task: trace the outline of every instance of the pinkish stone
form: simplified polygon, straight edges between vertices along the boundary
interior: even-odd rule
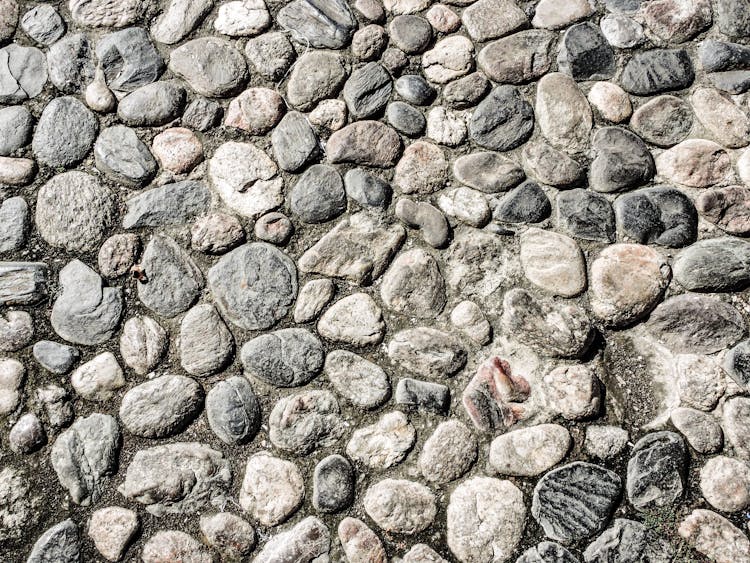
[[[710,189],[700,194],[696,201],[696,207],[698,211],[704,218],[730,234],[743,235],[750,233],[750,189],[740,186],[730,186],[721,188]]]
[[[448,33],[455,31],[461,25],[461,21],[458,15],[448,7],[442,4],[435,4],[427,11],[425,15],[430,24],[437,32]]]
[[[496,356],[482,365],[466,387],[463,394],[463,406],[477,428],[484,431],[493,432],[506,429],[510,427],[523,417],[524,410],[521,404],[528,399],[530,392],[530,385],[524,377],[511,375],[509,363]]]
[[[242,129],[253,135],[262,135],[268,132],[279,122],[285,111],[284,99],[275,91],[268,88],[250,88],[231,101],[225,119],[225,125]]]
[[[0,184],[5,184],[13,186],[19,186],[29,184],[33,179],[36,173],[36,164],[32,159],[22,158],[0,157]]]
[[[160,162],[163,168],[177,174],[187,173],[203,159],[203,149],[201,141],[191,130],[184,128],[170,128],[157,135],[153,140],[152,149],[154,154]]]

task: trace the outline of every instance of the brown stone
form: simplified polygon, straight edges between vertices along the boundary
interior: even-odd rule
[[[702,139],[688,139],[664,152],[656,158],[655,162],[658,175],[672,182],[690,187],[707,187],[720,182],[731,172],[731,161],[729,155],[721,146],[714,142]]]
[[[743,235],[750,233],[750,189],[740,186],[729,186],[727,187],[710,189],[700,194],[695,202],[697,210],[704,218],[730,234]]]

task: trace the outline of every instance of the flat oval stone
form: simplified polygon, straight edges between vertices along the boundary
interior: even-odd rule
[[[223,381],[218,382],[206,395],[206,412],[209,425],[212,431],[225,443],[230,445],[247,443],[253,439],[260,428],[261,418],[260,405],[249,382],[243,377],[231,377]]]
[[[468,128],[470,139],[479,145],[490,150],[507,151],[517,147],[524,143],[532,134],[534,126],[534,112],[531,106],[522,96],[519,90],[515,86],[505,85],[494,88],[486,98],[477,106],[470,119]]]
[[[552,144],[568,152],[577,152],[587,147],[593,120],[591,109],[587,100],[572,78],[564,74],[557,72],[545,75],[537,84],[536,103],[535,110],[540,129],[545,138]]]
[[[22,106],[10,106],[0,110],[0,156],[9,156],[15,151],[28,144],[32,137],[32,132],[34,124],[34,119],[29,110]]]
[[[501,199],[497,200],[493,212],[493,218],[499,221],[516,224],[525,223],[538,223],[549,217],[551,210],[551,204],[544,190],[533,181],[528,180],[506,193]]]
[[[746,330],[745,323],[737,309],[716,297],[696,294],[684,294],[669,298],[651,314],[646,325],[647,330],[674,353],[710,354],[735,344],[744,336]]]
[[[750,242],[732,237],[720,237],[711,239],[699,241],[679,253],[673,264],[673,271],[675,279],[688,290],[695,291],[725,292],[738,290],[746,286],[750,281]]]
[[[319,141],[307,118],[299,112],[293,111],[286,114],[272,132],[271,139],[274,155],[279,166],[282,170],[294,172],[300,169],[312,159],[319,154]]]
[[[273,563],[286,560],[294,561],[308,559],[313,561],[317,558],[324,558],[328,556],[331,544],[329,531],[325,524],[316,517],[308,516],[288,530],[272,536],[259,552],[253,562],[258,563]]]
[[[277,15],[277,19],[280,25],[287,29],[293,30],[307,41],[312,46],[318,48],[339,49],[346,45],[357,26],[357,21],[348,4],[343,0],[294,0],[282,8]]]
[[[592,142],[592,147],[596,153],[596,157],[591,164],[589,173],[591,186],[594,190],[607,193],[628,190],[648,182],[655,173],[655,166],[652,156],[645,143],[635,134],[623,128],[611,126],[600,129],[595,133]]]
[[[445,291],[445,283],[436,261],[432,255],[421,249],[413,249],[399,255],[393,262],[383,277],[380,289],[381,296],[385,305],[391,309],[400,313],[423,318],[432,318],[440,313],[445,305],[446,300]]]
[[[455,35],[439,40],[432,49],[424,53],[421,61],[425,76],[429,81],[439,84],[445,84],[470,72],[473,68],[474,46],[468,38],[460,35]]]
[[[247,81],[247,66],[244,56],[229,41],[215,37],[203,37],[186,42],[170,53],[169,68],[174,74],[184,79],[193,90],[202,95],[210,97],[224,97],[238,92]]]
[[[185,106],[186,96],[185,90],[179,83],[171,81],[160,81],[140,87],[123,98],[119,103],[117,109],[118,116],[126,124],[133,127],[156,126],[163,125],[178,117]]]
[[[98,129],[98,122],[94,114],[79,101],[75,98],[68,96],[52,99],[44,109],[39,119],[32,142],[32,149],[38,161],[50,167],[70,167],[80,162],[88,153],[93,145]]]
[[[252,375],[269,384],[279,387],[296,387],[306,384],[319,374],[323,367],[325,354],[321,342],[313,333],[301,328],[288,328],[261,335],[247,342],[241,349],[241,360],[247,374]]]
[[[586,288],[586,268],[584,256],[578,244],[571,238],[564,235],[536,228],[530,228],[520,235],[520,260],[524,273],[528,280],[549,293],[566,297],[571,297],[580,293]]]
[[[590,304],[593,314],[602,321],[613,326],[623,326],[641,318],[650,312],[661,300],[671,278],[671,271],[665,258],[649,247],[633,244],[616,244],[604,249],[591,265],[589,280],[590,286]]]
[[[325,513],[336,513],[348,507],[353,500],[355,491],[355,473],[349,461],[341,455],[333,454],[321,460],[315,467],[313,478],[313,493],[312,502],[315,509]]]
[[[443,103],[448,107],[454,109],[465,109],[476,106],[489,90],[491,86],[490,81],[481,73],[475,72],[454,81],[446,85],[443,90]]]
[[[389,104],[386,111],[388,123],[400,132],[411,137],[419,136],[425,129],[427,122],[422,112],[418,109],[406,103],[397,101]]]
[[[521,182],[526,175],[518,164],[498,153],[490,152],[476,152],[458,157],[453,163],[452,170],[454,177],[463,184],[486,193],[497,193],[513,187]]]
[[[269,437],[274,447],[303,457],[319,448],[327,448],[333,446],[343,434],[345,429],[336,398],[329,390],[309,390],[286,396],[278,401],[271,411],[269,418]]]
[[[525,30],[489,43],[478,54],[477,61],[479,68],[492,80],[499,83],[522,84],[540,77],[549,70],[552,60],[549,53],[554,34],[544,30]]]
[[[126,201],[127,211],[122,220],[122,226],[126,229],[134,229],[146,227],[158,227],[170,225],[179,225],[188,223],[194,218],[209,210],[211,202],[211,194],[207,186],[201,182],[188,180],[180,182],[166,184],[149,190],[142,191]]]
[[[335,97],[347,78],[347,72],[342,59],[338,54],[325,51],[311,51],[300,56],[293,67],[287,86],[287,101],[293,106],[302,111],[310,110],[320,100]]]
[[[671,182],[690,187],[707,187],[719,183],[727,177],[731,171],[731,160],[728,154],[721,146],[714,142],[702,139],[688,139],[660,154],[656,159],[656,169],[658,174]]]
[[[458,372],[466,363],[467,353],[460,341],[450,333],[427,327],[418,327],[397,332],[388,344],[388,354],[390,358],[408,370],[430,378],[437,378],[448,377]]]
[[[541,424],[528,428],[515,430],[499,436],[492,441],[489,452],[489,464],[498,474],[505,475],[529,477],[535,476],[545,472],[564,458],[568,451],[572,441],[568,430],[562,426],[555,424]]]
[[[688,104],[679,97],[668,95],[661,95],[649,100],[634,112],[630,121],[630,125],[634,132],[650,143],[663,147],[669,147],[675,145],[687,137],[693,125],[693,114]]]
[[[116,181],[138,186],[145,184],[155,175],[158,168],[158,164],[148,148],[139,138],[134,130],[124,126],[117,125],[103,130],[98,137],[94,146],[94,154],[97,168]]]
[[[422,475],[429,481],[437,483],[447,483],[459,478],[469,470],[477,458],[477,441],[470,429],[461,421],[454,419],[440,423],[424,443],[418,462]]]
[[[317,328],[321,336],[331,341],[357,347],[379,344],[383,338],[386,326],[379,306],[369,294],[359,292],[348,296],[334,303],[320,318]]]
[[[682,43],[692,38],[712,24],[712,9],[710,0],[694,0],[684,3],[677,0],[659,0],[645,5],[644,12],[645,23],[654,34],[665,42]]]
[[[606,197],[583,188],[577,188],[572,190],[558,192],[557,200],[557,220],[558,226],[576,238],[604,242],[613,242],[615,232],[615,215],[611,204]]]
[[[418,75],[411,74],[399,77],[395,82],[395,89],[397,94],[407,102],[418,106],[427,105],[436,96],[436,89],[428,83],[424,78]]]
[[[534,489],[531,512],[533,516],[542,527],[547,537],[566,544],[584,539],[604,529],[618,503],[622,490],[622,480],[616,473],[594,464],[579,462],[574,462],[549,472],[541,478]]]
[[[701,123],[721,145],[730,148],[738,148],[746,146],[750,143],[750,118],[727,96],[712,88],[699,88],[692,93],[691,100],[696,116]]]
[[[191,378],[179,375],[163,375],[134,387],[123,396],[119,411],[120,419],[127,430],[134,435],[149,438],[164,438],[175,435],[185,429],[200,413],[203,408],[204,393],[200,385]]]
[[[370,486],[367,490],[363,503],[366,512],[378,526],[387,531],[397,533],[409,535],[416,534],[428,528],[433,521],[437,513],[436,499],[432,491],[424,485],[411,481],[400,479],[384,479]]]
[[[268,243],[250,243],[240,247],[223,256],[208,272],[208,285],[223,316],[234,324],[247,330],[256,330],[269,328],[285,316],[293,304],[297,294],[297,273],[294,264],[288,256]]]
[[[338,394],[357,407],[372,409],[381,405],[389,398],[391,387],[385,371],[378,365],[354,353],[344,350],[333,350],[327,354],[324,366],[325,373]]]
[[[401,153],[401,141],[397,132],[390,127],[380,122],[364,120],[355,122],[335,132],[330,137],[326,147],[329,163],[351,163],[384,168],[393,166],[396,162]]]
[[[334,219],[346,210],[346,195],[342,178],[336,169],[330,166],[321,164],[315,164],[307,169],[301,176],[290,192],[290,206],[293,212],[305,223],[322,223]]]
[[[585,169],[575,160],[563,152],[544,142],[528,142],[521,151],[523,166],[527,173],[541,183],[561,187],[567,187],[579,184],[584,177]]]
[[[674,90],[681,90],[690,86],[694,79],[695,75],[692,63],[687,51],[680,49],[669,50],[665,49],[655,49],[638,53],[626,64],[620,79],[621,86],[629,93],[640,96],[648,96]]]
[[[641,244],[658,244],[670,247],[683,247],[693,242],[697,239],[698,223],[697,212],[690,198],[678,189],[663,187],[647,188],[620,196],[615,203],[615,211],[618,228],[621,234]]]
[[[696,199],[695,206],[702,217],[716,225],[729,234],[742,235],[750,233],[750,189],[742,186],[730,186],[721,188],[715,188],[703,191]]]
[[[201,377],[210,375],[219,371],[226,366],[230,359],[234,350],[234,340],[232,335],[213,304],[205,303],[191,308],[183,318],[180,325],[179,348],[181,365],[189,374]]]
[[[644,511],[657,509],[674,504],[683,496],[685,487],[685,468],[688,458],[684,440],[680,435],[669,431],[662,431],[648,434],[639,440],[633,448],[627,470],[627,498],[637,510]]]
[[[30,552],[27,563],[43,563],[47,561],[55,561],[61,563],[75,563],[80,561],[82,543],[79,534],[78,526],[71,519],[67,519],[46,530],[35,542]]]

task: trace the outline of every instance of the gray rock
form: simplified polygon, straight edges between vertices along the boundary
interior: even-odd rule
[[[354,57],[362,61],[377,59],[383,51],[388,41],[388,35],[382,26],[374,24],[370,24],[363,27],[355,32],[352,38],[351,50]]]
[[[133,27],[105,35],[96,45],[96,54],[104,74],[107,85],[113,90],[131,92],[142,86],[156,81],[165,69],[164,61],[152,43],[146,30],[138,27]],[[173,59],[178,50],[176,50],[172,52]]]
[[[172,239],[163,235],[154,235],[147,245],[141,261],[140,267],[146,278],[145,283],[137,284],[138,296],[142,303],[158,314],[171,318],[186,310],[195,302],[204,286],[204,279],[201,271],[186,252]]]
[[[679,190],[667,187],[656,187],[643,189],[619,197],[614,204],[618,230],[627,237],[641,244],[658,244],[670,247],[682,247],[694,242],[697,237],[698,225],[697,211],[690,198]]]
[[[345,429],[336,398],[330,391],[320,390],[309,390],[286,396],[278,401],[269,415],[269,438],[275,447],[298,456],[304,456],[319,448],[325,448],[333,446],[343,434]]]
[[[611,204],[607,198],[603,196],[582,188],[559,192],[557,198],[557,222],[560,227],[574,237],[589,240],[604,242],[613,242],[615,232],[615,215]]]
[[[241,246],[222,257],[208,272],[208,283],[217,305],[223,316],[232,323],[247,330],[260,330],[269,328],[285,316],[293,304],[297,294],[297,273],[294,264],[288,256],[267,243],[252,243]]]
[[[385,305],[391,309],[400,313],[419,318],[433,318],[441,312],[446,302],[445,283],[434,257],[422,249],[416,248],[398,256],[384,276],[380,289],[381,296]]]
[[[299,179],[290,192],[290,208],[304,223],[321,223],[329,221],[341,215],[346,209],[346,195],[342,178],[336,169],[330,166],[322,164],[315,164],[306,170]]]
[[[398,381],[395,393],[395,401],[397,405],[406,405],[412,407],[418,412],[429,411],[436,412],[440,414],[447,415],[450,408],[450,391],[448,387],[444,385],[410,378],[403,378]]]
[[[395,81],[395,89],[397,94],[407,102],[418,106],[428,105],[436,97],[436,89],[420,75],[403,75]]]
[[[335,97],[346,80],[347,72],[342,59],[338,54],[324,51],[312,51],[302,55],[295,63],[287,83],[287,101],[293,106],[303,111],[309,110],[320,100]]]
[[[139,193],[127,201],[127,211],[122,220],[122,226],[126,229],[137,229],[145,227],[157,227],[184,224],[208,210],[211,202],[211,195],[209,190],[202,182],[188,180],[180,182],[168,184]]]
[[[205,514],[200,517],[199,524],[202,533],[208,544],[219,552],[221,556],[230,560],[239,560],[244,556],[250,556],[256,543],[256,535],[254,529],[246,520],[228,512],[219,512],[212,514]]]
[[[245,344],[241,351],[241,360],[247,373],[277,387],[295,387],[307,384],[321,372],[324,363],[325,353],[321,342],[313,333],[301,328],[289,328],[258,336]]]
[[[439,209],[428,203],[423,201],[419,202],[415,202],[406,198],[400,198],[397,203],[395,211],[396,217],[410,227],[419,229],[424,240],[431,246],[435,248],[443,248],[448,242],[450,234],[450,228],[447,220],[445,216]]]
[[[217,102],[203,98],[196,98],[186,108],[182,116],[182,122],[185,126],[198,131],[204,132],[215,126],[220,120],[222,111],[221,107]]]
[[[516,87],[508,85],[495,87],[490,94],[478,105],[469,122],[469,138],[484,148],[500,151],[508,151],[521,145],[531,136],[534,126],[534,113],[530,104],[525,101]]]
[[[685,294],[669,298],[656,308],[646,324],[648,331],[675,353],[711,354],[736,343],[744,336],[746,330],[744,321],[735,307],[715,297],[693,294]]]
[[[355,168],[348,171],[344,177],[344,182],[346,195],[354,200],[362,206],[369,207],[383,208],[387,206],[390,200],[392,192],[390,185],[385,181],[361,168]]]
[[[140,384],[132,388],[123,396],[119,411],[120,418],[127,431],[137,436],[149,438],[165,438],[180,433],[199,415],[203,407],[204,394],[200,385],[191,378],[179,375],[163,375]]]
[[[0,511],[0,520],[3,524],[0,530],[0,541],[9,546],[16,544],[20,540],[28,540],[28,532],[41,517],[47,515],[42,502],[42,498],[34,488],[36,484],[30,474],[8,463],[0,471],[0,500],[2,504]]]
[[[196,376],[207,376],[219,371],[229,363],[234,349],[234,340],[232,334],[226,326],[213,304],[201,304],[190,309],[182,319],[180,327],[180,364],[186,372]]]
[[[78,527],[70,518],[51,527],[38,538],[31,550],[26,563],[45,563],[54,561],[56,563],[79,563],[81,555],[81,542]]]
[[[171,0],[164,11],[156,20],[151,27],[151,34],[158,42],[171,45],[177,43],[186,37],[210,11],[214,4],[213,0]]]
[[[19,418],[17,422],[13,425],[8,435],[8,442],[11,450],[16,453],[25,455],[30,454],[38,450],[46,443],[47,437],[40,421],[34,413],[26,413]]]
[[[56,88],[67,94],[74,94],[83,90],[95,78],[96,65],[90,41],[85,34],[80,33],[76,34],[69,34],[49,47],[47,55],[47,60],[49,79]]]
[[[355,476],[353,468],[347,459],[341,455],[333,454],[321,460],[315,467],[313,478],[313,495],[312,499],[313,507],[320,512],[327,513],[336,513],[350,506],[354,498],[355,490]]]
[[[687,52],[682,49],[669,50],[663,49],[656,49],[638,53],[626,64],[620,79],[621,86],[632,95],[647,96],[673,90],[681,90],[691,85],[695,77],[692,63]]]
[[[748,432],[748,424],[750,421],[750,399],[741,396],[731,398],[724,403],[722,418],[722,426],[728,445],[730,445],[737,457],[744,461],[750,460],[750,435]]]
[[[313,47],[317,48],[340,49],[348,43],[357,26],[357,20],[345,0],[294,0],[282,8],[277,15],[277,20],[280,25],[294,31]]]
[[[630,123],[632,129],[645,140],[661,147],[670,147],[682,141],[689,133],[693,124],[693,114],[688,103],[680,98],[669,95],[664,95],[653,98],[641,106],[633,113]]]
[[[426,124],[426,120],[422,112],[418,109],[404,102],[397,101],[389,104],[386,113],[388,123],[400,132],[408,136],[414,137],[418,136],[424,131]]]
[[[437,512],[436,498],[430,489],[420,483],[404,479],[392,479],[388,478],[379,481],[368,488],[363,501],[365,511],[368,515],[379,527],[388,532],[411,535],[421,532],[428,528],[433,522]]]
[[[95,413],[87,417],[77,419],[70,428],[60,434],[51,449],[50,460],[62,486],[67,489],[73,501],[78,504],[87,506],[97,501],[104,494],[105,477],[114,473],[117,466],[121,438],[119,427],[114,417],[103,414]]]
[[[485,193],[495,193],[505,191],[517,185],[524,179],[525,175],[521,167],[511,160],[497,153],[491,152],[475,152],[460,157],[455,160],[452,168],[453,174],[458,181],[472,188],[477,189]]]
[[[354,353],[344,350],[333,350],[326,355],[324,367],[325,373],[338,395],[342,396],[350,403],[358,407],[366,409],[373,409],[384,403],[390,396],[391,389],[388,377],[382,368],[376,364]]]
[[[671,411],[670,418],[672,424],[685,438],[690,446],[699,453],[709,454],[719,452],[723,445],[723,432],[719,420],[712,414],[691,408],[679,407]],[[723,363],[726,367],[727,362]]]
[[[353,119],[365,119],[379,113],[386,105],[393,88],[390,75],[379,63],[371,62],[353,72],[345,84],[343,90],[343,96],[351,115]]]
[[[41,163],[51,167],[71,167],[83,160],[93,145],[98,129],[98,122],[94,114],[79,101],[75,97],[65,96],[52,100],[44,109],[39,119],[32,142],[32,148],[36,157]]]
[[[25,305],[38,303],[47,297],[47,265],[43,263],[23,262],[0,262],[0,305]]]
[[[215,37],[203,37],[186,42],[172,51],[169,63],[169,69],[178,76],[184,79],[193,90],[201,95],[209,97],[226,97],[238,93],[247,81],[248,73],[244,56],[229,41]]]
[[[600,20],[600,26],[603,34],[611,45],[620,49],[627,49],[635,47],[642,43],[644,38],[644,31],[643,26],[632,18],[624,14],[616,13],[607,15]]]
[[[207,419],[211,430],[227,445],[243,444],[252,440],[258,432],[261,422],[261,412],[259,403],[253,391],[251,384],[243,377],[231,377],[217,383],[207,394],[205,403]]]
[[[738,290],[750,283],[750,243],[734,237],[725,236],[697,242],[680,252],[673,264],[673,271],[674,277],[682,286],[691,291],[724,292]]]
[[[116,506],[108,506],[94,511],[88,524],[88,535],[101,555],[108,561],[119,561],[130,545],[135,536],[140,530],[140,524],[138,516],[135,511]]]
[[[716,10],[716,21],[721,32],[731,37],[744,37],[750,34],[750,14],[747,9],[747,2],[744,0],[718,0]]]
[[[16,251],[22,248],[26,241],[29,230],[29,207],[25,200],[21,197],[11,197],[2,202],[0,206],[0,253],[4,253]]]
[[[584,539],[603,529],[609,520],[620,498],[622,487],[621,478],[614,472],[593,464],[581,462],[574,462],[549,472],[541,478],[534,489],[531,512],[533,516],[542,527],[547,537],[565,544]]]
[[[271,134],[271,138],[274,154],[279,166],[283,170],[293,172],[300,169],[319,153],[318,139],[307,118],[299,112],[291,111],[284,116]]]
[[[648,434],[639,440],[633,448],[627,469],[627,496],[632,505],[639,511],[649,511],[669,506],[677,502],[684,495],[686,467],[688,460],[686,447],[682,437],[674,432],[662,431]]]
[[[264,526],[276,526],[289,518],[301,506],[304,495],[304,482],[298,467],[295,463],[270,455],[262,451],[250,457],[247,463],[239,497],[240,506],[259,523]]]
[[[27,311],[8,311],[4,314],[0,315],[0,352],[14,352],[24,348],[31,343],[34,336],[34,329],[32,317]]]
[[[402,330],[394,334],[387,347],[389,358],[407,370],[434,379],[448,377],[456,373],[465,366],[467,358],[467,352],[461,343],[453,334],[427,327],[419,327],[411,329]]]
[[[328,529],[324,523],[316,517],[308,516],[288,530],[272,536],[254,559],[254,563],[275,563],[281,561],[291,561],[301,563],[323,563],[328,557],[330,546],[330,537]]]
[[[75,348],[61,343],[54,342],[47,340],[43,340],[34,344],[33,349],[33,355],[37,362],[49,372],[60,375],[68,373],[77,361],[80,355],[79,351]]]
[[[384,470],[399,464],[403,461],[414,444],[416,439],[416,430],[402,411],[392,411],[382,415],[374,424],[361,427],[354,431],[346,447],[346,452],[350,459],[370,469],[379,470]]]
[[[507,332],[520,342],[547,356],[567,358],[581,358],[593,342],[596,333],[584,310],[572,304],[548,303],[537,300],[524,289],[514,288],[505,293],[503,301],[503,310],[502,323]]]
[[[179,116],[185,106],[186,94],[185,89],[177,83],[172,81],[161,81],[145,85],[135,90],[126,96],[119,102],[117,112],[118,116],[126,124],[133,127],[158,126],[166,124]]]
[[[129,234],[119,234],[113,235],[104,241],[98,252],[97,260],[100,273],[106,278],[113,279],[121,276],[129,272],[141,250],[140,238],[136,235],[131,233]]]
[[[21,17],[20,22],[21,27],[26,34],[38,43],[45,45],[50,45],[59,39],[65,33],[65,26],[64,22],[59,14],[53,6],[43,4],[30,9]]]
[[[500,83],[521,84],[539,78],[549,70],[552,62],[550,54],[550,48],[555,35],[547,30],[527,30],[499,39],[488,44],[480,51],[477,60],[480,69],[492,80]]]
[[[722,366],[725,372],[743,389],[750,389],[750,341],[743,341],[738,344],[729,350],[724,359]]]
[[[378,121],[364,120],[366,121],[357,121],[337,131],[330,136],[326,149],[329,163],[350,163],[382,168],[392,167],[397,161],[402,151],[402,142],[397,132],[390,127]]]
[[[288,242],[294,230],[294,227],[290,219],[282,213],[278,212],[270,212],[260,217],[256,222],[254,228],[254,233],[257,238],[263,241],[278,245],[283,245]]]
[[[644,142],[635,134],[623,128],[611,126],[600,129],[595,133],[592,142],[592,147],[596,152],[596,157],[591,164],[589,173],[591,187],[597,191],[607,193],[628,190],[648,182],[653,176],[655,172],[655,164],[650,152]]]
[[[73,420],[75,415],[73,405],[69,395],[66,390],[61,387],[54,385],[49,385],[45,387],[37,389],[36,398],[43,407],[49,424],[55,429],[58,429],[69,426]]]
[[[93,149],[97,168],[116,181],[138,186],[145,184],[155,175],[158,168],[156,161],[146,145],[139,138],[134,130],[124,126],[117,125],[103,130],[97,139]]]
[[[9,156],[15,151],[27,145],[31,139],[34,123],[34,119],[30,112],[24,106],[12,106],[6,108],[0,109],[0,156]]]
[[[52,246],[74,252],[88,252],[98,248],[106,232],[114,223],[117,211],[117,200],[115,194],[108,188],[100,184],[94,177],[79,171],[71,171],[56,176],[40,188],[37,196],[35,222],[38,230],[43,239]]]
[[[613,561],[620,563],[635,563],[639,561],[647,561],[651,563],[668,563],[673,560],[673,549],[665,538],[654,537],[653,531],[641,523],[633,520],[619,518],[615,520],[614,525],[606,530],[594,541],[587,547],[584,553],[584,559],[586,563],[607,563]]]
[[[41,93],[47,81],[48,75],[45,53],[34,47],[24,47],[14,43],[0,50],[0,104],[11,104],[34,98]]]
[[[744,45],[710,39],[706,39],[700,43],[698,50],[698,54],[704,71],[709,72],[725,71],[750,68],[750,47]]]
[[[477,458],[477,441],[469,428],[462,422],[456,419],[450,419],[439,424],[423,445],[418,461],[419,468],[422,474],[428,481],[441,484],[456,480],[469,471]]]
[[[448,563],[448,561],[442,557],[435,551],[427,545],[422,543],[417,543],[403,556],[402,563]]]
[[[122,293],[119,288],[103,287],[101,277],[92,269],[78,260],[72,260],[60,271],[59,279],[62,290],[53,305],[50,319],[53,328],[58,335],[69,342],[85,345],[101,344],[112,338],[119,325],[124,306]]]
[[[222,254],[238,246],[245,241],[245,231],[239,220],[234,215],[218,212],[199,217],[193,224],[191,228],[191,245],[193,249],[210,254]]]
[[[390,39],[393,43],[397,47],[407,54],[415,54],[423,52],[429,44],[432,37],[432,28],[429,22],[425,18],[415,15],[408,14],[406,15],[397,15],[389,24],[389,31]]]
[[[597,458],[604,460],[608,460],[614,458],[620,454],[628,445],[629,437],[627,430],[616,426],[596,425],[591,425],[586,428],[586,434],[584,442],[584,450],[589,454]]]
[[[442,98],[446,106],[456,109],[466,109],[475,106],[485,95],[490,88],[491,84],[482,74],[477,72],[458,79],[451,82],[444,87]]]
[[[553,542],[543,541],[536,546],[528,549],[517,559],[515,563],[579,563],[579,561],[572,553],[562,546]]]
[[[284,76],[296,57],[295,50],[286,35],[282,32],[268,32],[254,38],[249,39],[245,47],[245,54],[248,60],[258,73],[268,80],[278,81]]]
[[[195,442],[178,442],[142,449],[136,452],[126,471],[124,482],[118,488],[118,492],[127,498],[143,504],[148,512],[156,516],[162,516],[166,514],[188,514],[200,512],[213,505],[218,509],[226,500],[226,492],[232,480],[229,464],[220,451],[215,450],[206,445]],[[144,483],[148,483],[149,487],[144,487]]]
[[[196,563],[211,563],[213,557],[203,544],[187,533],[176,530],[157,531],[143,546],[141,558],[144,563],[158,563],[166,559],[173,558],[185,561],[192,561]]]
[[[569,73],[576,81],[591,80],[605,80],[612,77],[616,69],[616,64],[614,52],[596,24],[589,22],[572,25],[564,34],[560,47],[560,51],[557,59],[559,71]]]
[[[522,158],[525,169],[541,183],[561,187],[569,187],[581,183],[585,176],[585,169],[575,160],[563,152],[544,142],[527,143],[522,150]]]
[[[496,220],[509,223],[535,223],[545,220],[551,213],[551,204],[544,190],[537,184],[531,181],[527,181],[512,189],[497,202],[493,211],[493,216]]]

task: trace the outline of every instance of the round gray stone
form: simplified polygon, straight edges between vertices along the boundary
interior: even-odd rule
[[[259,336],[247,342],[241,349],[241,360],[246,372],[272,385],[279,387],[296,387],[306,384],[319,374],[323,367],[325,355],[321,341],[310,331],[300,328],[288,328]]]
[[[247,443],[254,438],[260,427],[261,419],[260,406],[250,383],[244,377],[232,377],[216,384],[208,393],[206,397],[206,412],[210,428],[223,442],[230,445]]]
[[[93,145],[98,129],[98,122],[94,114],[76,98],[68,96],[52,99],[44,109],[39,119],[32,143],[32,149],[38,161],[50,167],[70,167],[80,162],[88,153]]]

